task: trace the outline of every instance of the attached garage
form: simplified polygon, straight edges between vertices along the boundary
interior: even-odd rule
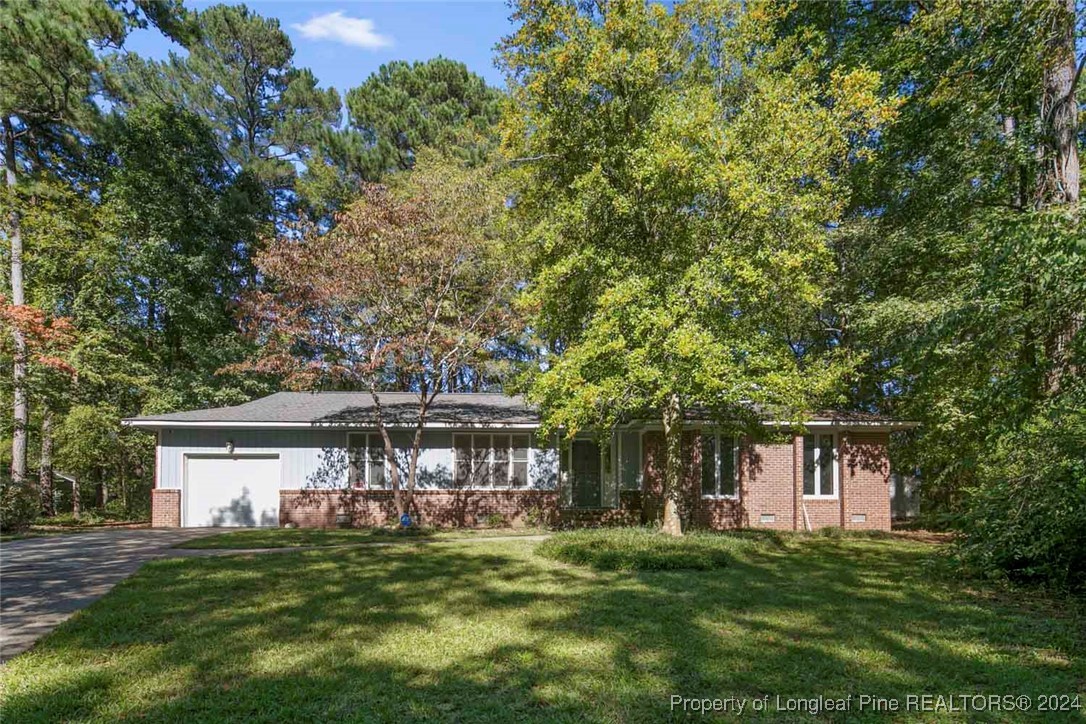
[[[278,454],[244,455],[224,455],[186,454],[184,462],[184,480],[182,490],[182,525],[186,527],[253,527],[276,527],[279,523],[280,478],[280,460]]]

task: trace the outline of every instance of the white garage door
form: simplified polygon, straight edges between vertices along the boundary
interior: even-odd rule
[[[187,456],[185,464],[184,515],[183,525],[188,527],[227,526],[278,526],[280,475],[280,463],[277,455],[260,456]]]

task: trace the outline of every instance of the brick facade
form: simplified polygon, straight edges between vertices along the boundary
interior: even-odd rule
[[[554,524],[558,522],[558,494],[553,491],[525,490],[521,491],[463,489],[459,490],[427,490],[415,492],[411,512],[412,516],[419,525],[442,527],[473,527],[494,524],[516,526]],[[283,490],[280,494],[280,526],[295,525],[301,527],[374,526],[396,523],[397,517],[392,491],[383,490],[341,489],[337,490]]]
[[[680,509],[685,525],[696,528],[723,529],[743,527],[800,530],[837,526],[849,529],[890,530],[888,433],[838,432],[838,497],[830,499],[804,498],[802,489],[803,437],[773,442],[741,442],[738,465],[738,499],[702,498],[700,484],[700,449],[697,430],[684,435],[684,483]],[[649,430],[642,436],[642,490],[621,490],[618,509],[573,510],[561,508],[559,493],[552,490],[417,490],[410,512],[419,525],[447,527],[551,525],[570,526],[633,525],[657,521],[662,513],[663,434]],[[372,526],[396,522],[396,511],[391,491],[350,489],[281,490],[279,524],[303,527]],[[152,527],[178,527],[181,523],[181,492],[177,489],[152,490]]]
[[[155,528],[164,527],[181,527],[181,491],[176,489],[156,489],[152,489],[151,512],[151,526]]]

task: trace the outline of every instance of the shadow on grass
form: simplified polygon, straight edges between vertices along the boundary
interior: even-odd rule
[[[528,543],[308,552],[298,555],[174,561],[152,564],[3,671],[3,708],[9,721],[146,719],[160,721],[292,720],[405,721],[656,721],[690,716],[669,708],[669,695],[724,697],[871,695],[902,698],[908,693],[1076,693],[1086,679],[1079,619],[1043,605],[1042,615],[932,579],[925,566],[931,548],[883,542],[811,538],[794,544],[758,548],[721,570],[703,572],[599,573],[539,560]],[[1014,712],[990,717],[1018,720]]]

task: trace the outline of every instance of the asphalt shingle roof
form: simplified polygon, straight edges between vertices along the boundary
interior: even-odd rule
[[[279,392],[241,405],[130,418],[126,422],[140,425],[169,427],[170,423],[191,424],[256,424],[369,426],[376,424],[374,402],[369,392]],[[477,425],[531,425],[539,423],[538,411],[521,397],[497,393],[445,393],[437,396],[428,413],[427,419],[430,424]],[[379,392],[385,421],[390,424],[412,424],[417,418],[418,398],[416,393]],[[913,423],[897,423],[890,418],[866,412],[822,411],[811,416],[810,421],[839,424],[875,424],[886,423],[909,426]],[[713,419],[706,411],[687,410],[687,418],[692,421]],[[754,414],[764,420],[773,420],[773,415],[755,408]],[[645,419],[653,419],[650,412]]]
[[[236,406],[188,411],[132,418],[130,422],[291,423],[332,424],[363,424],[376,422],[373,399],[369,392],[280,392]],[[533,424],[539,421],[538,414],[519,396],[510,396],[498,393],[446,393],[437,396],[428,413],[428,420],[435,423],[494,424]],[[416,393],[379,392],[385,421],[390,423],[415,421],[418,409],[418,397]]]

